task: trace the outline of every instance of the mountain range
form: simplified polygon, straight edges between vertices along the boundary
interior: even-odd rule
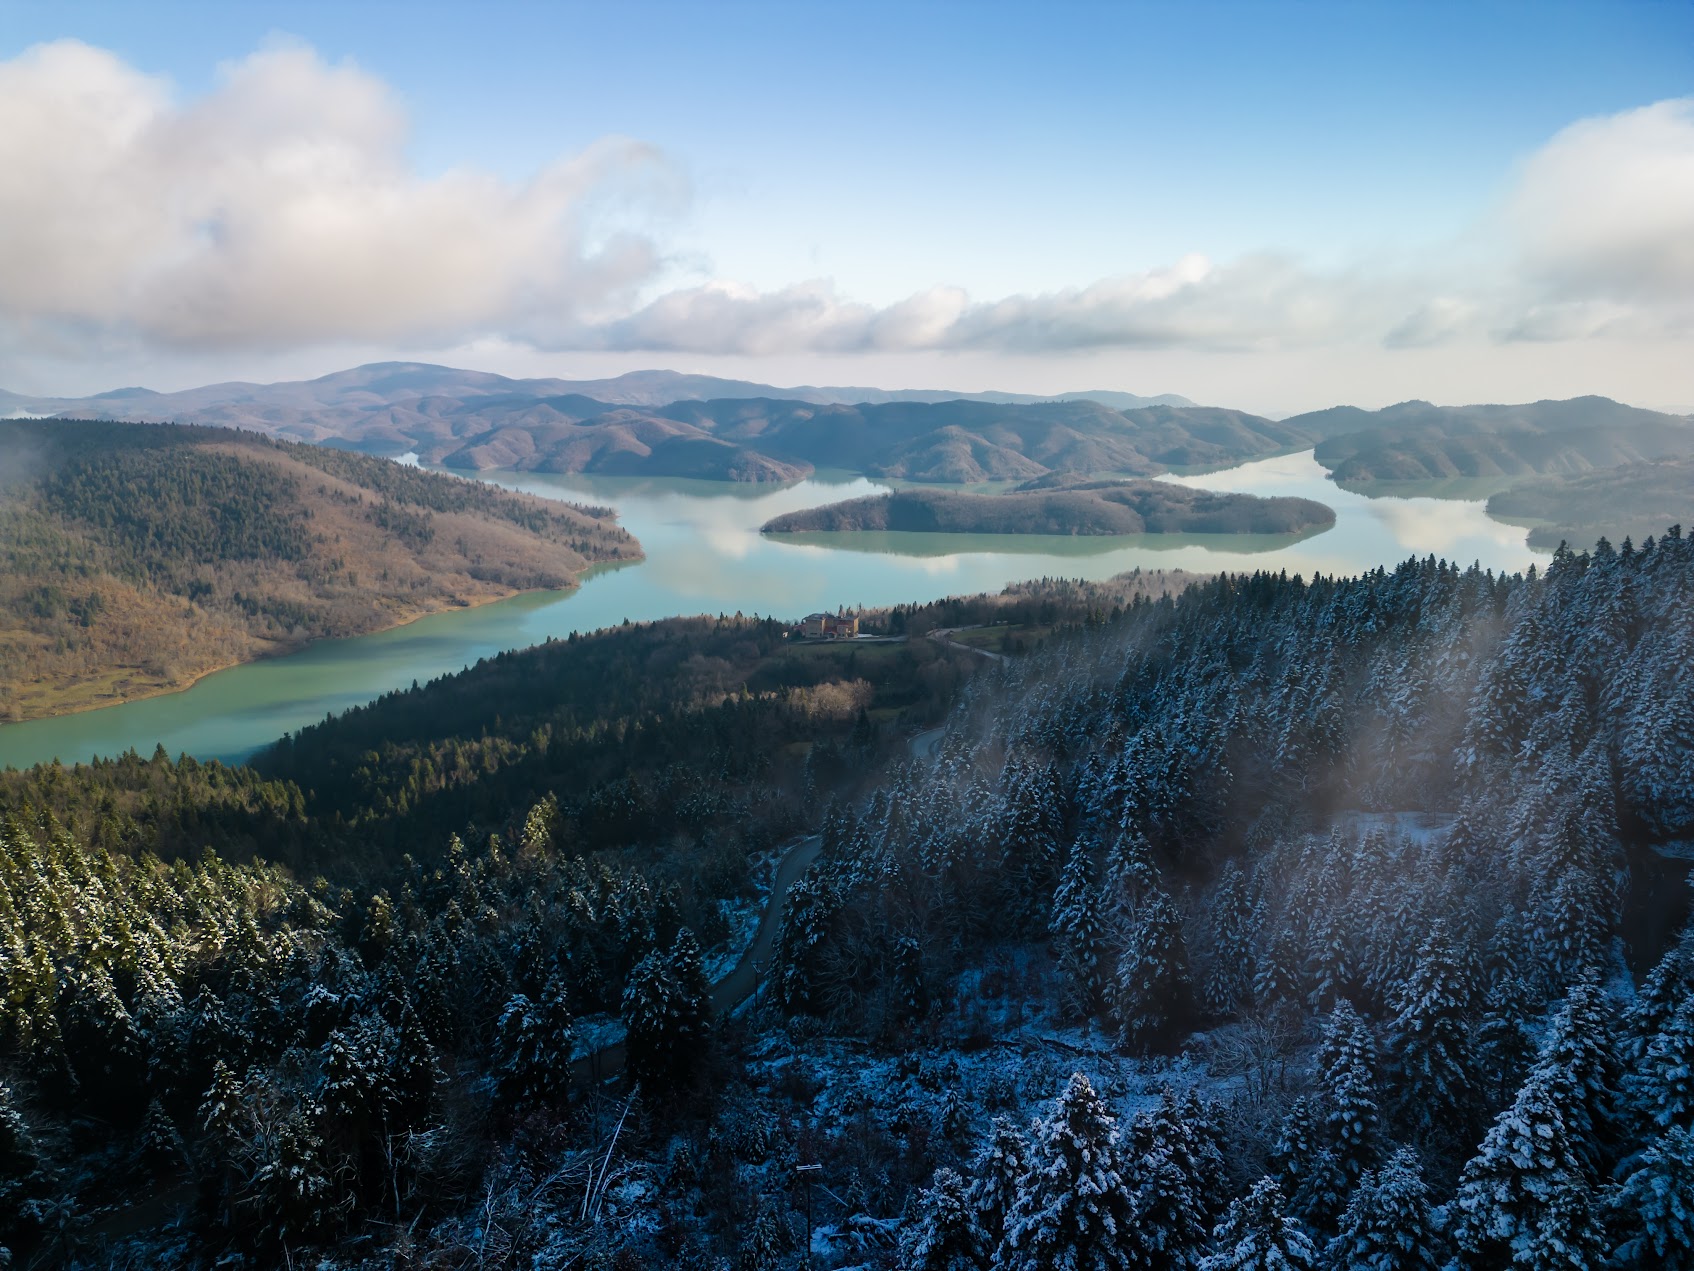
[[[166,394],[132,387],[81,399],[35,398],[0,392],[0,414],[184,422],[257,430],[278,437],[382,454],[416,452],[423,461],[463,470],[510,469],[762,482],[791,482],[819,468],[854,470],[874,477],[949,483],[1024,482],[1055,473],[1148,476],[1173,469],[1219,467],[1308,447],[1338,481],[1359,488],[1461,476],[1503,486],[1531,476],[1580,473],[1694,452],[1690,418],[1645,410],[1597,396],[1514,405],[1438,406],[1415,400],[1373,411],[1345,405],[1276,420],[1246,412],[1105,390],[1043,398],[1019,394],[774,386],[655,369],[599,380],[523,379],[419,363],[376,363],[311,380],[271,384],[225,383]]]

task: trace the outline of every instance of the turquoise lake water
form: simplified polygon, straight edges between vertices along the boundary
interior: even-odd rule
[[[438,614],[381,634],[317,644],[298,653],[217,672],[179,693],[62,717],[0,726],[0,767],[155,749],[234,761],[288,732],[391,690],[451,673],[495,653],[610,625],[694,613],[753,613],[790,618],[841,605],[881,606],[998,589],[1012,582],[1044,575],[1102,579],[1133,568],[1353,574],[1427,553],[1498,570],[1519,570],[1538,557],[1524,545],[1524,530],[1488,519],[1480,502],[1410,497],[1371,498],[1339,489],[1307,452],[1254,462],[1221,472],[1168,479],[1199,488],[1313,498],[1336,509],[1335,527],[1306,537],[1214,536],[1086,537],[875,533],[762,537],[759,526],[781,513],[881,491],[889,486],[862,478],[824,476],[782,488],[732,486],[717,482],[508,473],[483,473],[486,480],[531,493],[614,506],[647,553],[646,561],[596,572],[573,592],[526,594],[473,609]]]

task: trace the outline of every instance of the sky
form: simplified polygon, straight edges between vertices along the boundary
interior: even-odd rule
[[[37,395],[307,377],[368,360],[421,359],[512,374],[592,377],[653,365],[768,381],[1050,392],[1113,387],[1281,414],[1343,402],[1524,400],[1589,393],[1694,412],[1694,3],[1669,3],[835,4],[36,3],[0,0],[0,388]]]

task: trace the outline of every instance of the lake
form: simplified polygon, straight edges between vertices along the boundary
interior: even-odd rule
[[[155,749],[227,760],[242,759],[287,732],[392,690],[447,674],[502,651],[609,625],[696,613],[758,613],[790,618],[841,605],[883,606],[999,589],[1011,582],[1045,575],[1101,579],[1134,568],[1353,574],[1427,553],[1498,570],[1521,570],[1537,557],[1524,544],[1524,530],[1488,519],[1481,502],[1421,497],[1368,498],[1336,487],[1306,451],[1207,474],[1165,478],[1204,489],[1313,498],[1336,509],[1335,527],[1305,537],[1215,536],[1074,537],[937,534],[813,534],[767,539],[758,527],[780,513],[887,490],[888,484],[842,474],[776,488],[708,482],[522,473],[484,473],[484,480],[536,494],[611,505],[648,554],[646,561],[595,572],[575,592],[526,594],[477,608],[441,613],[377,635],[319,643],[299,653],[217,672],[186,691],[69,716],[0,726],[0,767]]]

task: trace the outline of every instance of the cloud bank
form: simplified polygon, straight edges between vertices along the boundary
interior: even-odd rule
[[[71,40],[32,48],[0,70],[0,313],[22,332],[44,337],[128,336],[170,348],[276,348],[333,340],[458,340],[472,334],[578,325],[606,305],[622,305],[657,266],[658,250],[639,236],[606,231],[604,205],[664,176],[658,155],[637,143],[613,140],[547,167],[521,186],[465,169],[425,180],[406,166],[404,115],[386,85],[352,65],[330,66],[302,45],[276,45],[225,68],[217,91],[185,106],[174,101],[168,84],[137,72],[110,54]]]
[[[938,286],[883,307],[858,302],[826,278],[763,291],[720,278],[674,287],[663,247],[633,227],[678,204],[679,181],[660,155],[635,141],[609,139],[515,184],[467,168],[425,178],[407,164],[405,115],[387,85],[352,64],[329,65],[306,46],[276,45],[225,68],[218,89],[198,101],[178,102],[169,85],[94,47],[68,40],[34,48],[0,68],[0,340],[15,349],[99,351],[116,343],[179,352],[283,350],[341,343],[444,347],[493,338],[545,350],[746,355],[933,352],[1034,354],[1149,349],[1276,351],[1370,342],[1391,349],[1694,333],[1694,98],[1573,123],[1523,161],[1501,203],[1464,248],[1427,247],[1418,265],[1382,261],[1324,270],[1272,252],[1219,262],[1195,253],[1162,268],[1039,294],[986,299]]]

